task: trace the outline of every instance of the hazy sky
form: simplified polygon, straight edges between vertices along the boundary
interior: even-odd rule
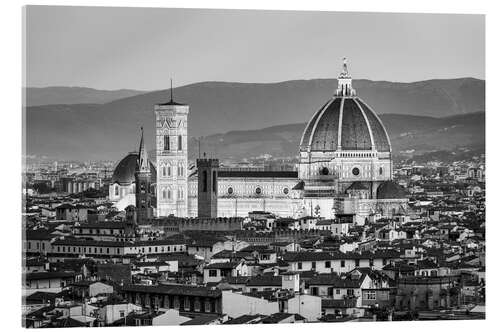
[[[336,77],[340,70],[342,57],[348,57],[353,78],[407,82],[436,78],[474,77],[484,79],[485,71],[485,48],[484,15],[407,14],[270,11],[212,10],[133,8],[29,6],[26,13],[27,69],[27,86],[83,86],[101,89],[119,89],[124,88],[150,90],[167,88],[171,76],[176,86],[202,81],[274,82],[287,80]]]

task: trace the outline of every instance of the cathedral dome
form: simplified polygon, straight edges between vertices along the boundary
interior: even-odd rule
[[[406,194],[403,188],[399,185],[392,181],[384,181],[377,189],[377,199],[402,199],[406,197]]]
[[[135,182],[135,173],[138,168],[138,160],[139,154],[136,152],[131,152],[118,163],[114,170],[111,181],[111,184],[117,183],[121,185],[128,185]],[[152,162],[149,161],[151,173],[152,183],[156,183],[156,170]]]
[[[334,96],[314,114],[304,130],[300,144],[300,151],[333,151],[342,150],[347,151],[372,150],[380,152],[391,152],[390,142],[385,128],[380,119],[375,113],[364,101],[357,97],[355,91],[352,87],[352,81],[347,69],[346,63],[344,63],[344,71],[339,75],[338,82],[338,88]]]

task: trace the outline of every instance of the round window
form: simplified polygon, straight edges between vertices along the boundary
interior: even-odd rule
[[[284,188],[283,191],[283,192],[286,196],[289,192],[289,189],[288,188]]]
[[[257,187],[255,191],[256,194],[260,195],[262,192],[261,188],[259,187]]]
[[[352,169],[352,174],[356,176],[358,176],[360,172],[360,170],[356,167]]]
[[[231,187],[230,186],[227,190],[228,194],[233,194],[233,188]]]
[[[323,167],[320,171],[321,174],[324,175],[328,175],[329,173],[329,169],[327,167]]]

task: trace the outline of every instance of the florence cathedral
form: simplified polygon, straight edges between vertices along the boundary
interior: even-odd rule
[[[373,109],[356,94],[345,59],[338,79],[338,86],[330,98],[311,118],[304,129],[298,149],[299,156],[298,171],[264,171],[220,168],[217,159],[199,159],[196,165],[188,166],[188,125],[189,105],[174,102],[172,95],[169,102],[155,105],[156,127],[156,161],[147,163],[143,159],[147,157],[142,136],[139,152],[130,153],[117,164],[109,188],[109,197],[119,211],[131,205],[145,208],[144,191],[151,193],[151,216],[162,217],[166,216],[191,217],[203,216],[216,217],[246,217],[251,211],[265,211],[281,217],[291,217],[318,216],[329,219],[342,214],[352,215],[356,224],[363,224],[373,215],[389,217],[406,212],[407,200],[404,190],[392,180],[392,152],[389,137],[383,124]],[[208,212],[204,207],[201,202],[208,204]]]

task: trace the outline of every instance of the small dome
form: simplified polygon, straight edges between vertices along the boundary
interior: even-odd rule
[[[138,161],[139,153],[135,152],[130,153],[119,162],[115,168],[112,176],[111,183],[117,183],[121,185],[127,185],[131,184],[135,182],[135,173],[138,167]],[[149,160],[151,175],[151,182],[154,183],[156,182],[156,170],[152,162]]]
[[[339,148],[343,150],[372,150],[372,148],[379,152],[390,152],[391,148],[389,139],[385,129],[382,123],[378,117],[366,103],[359,98],[354,96],[342,96],[333,98],[329,101],[311,118],[304,131],[300,145],[300,149],[305,151],[309,149],[312,151],[337,151]]]
[[[379,185],[377,189],[377,199],[403,199],[406,197],[406,193],[404,189],[398,184],[392,181],[386,181]]]
[[[370,190],[370,186],[369,183],[360,181],[355,181],[357,182],[353,182],[346,190],[346,192],[349,191],[355,191],[366,190]]]

